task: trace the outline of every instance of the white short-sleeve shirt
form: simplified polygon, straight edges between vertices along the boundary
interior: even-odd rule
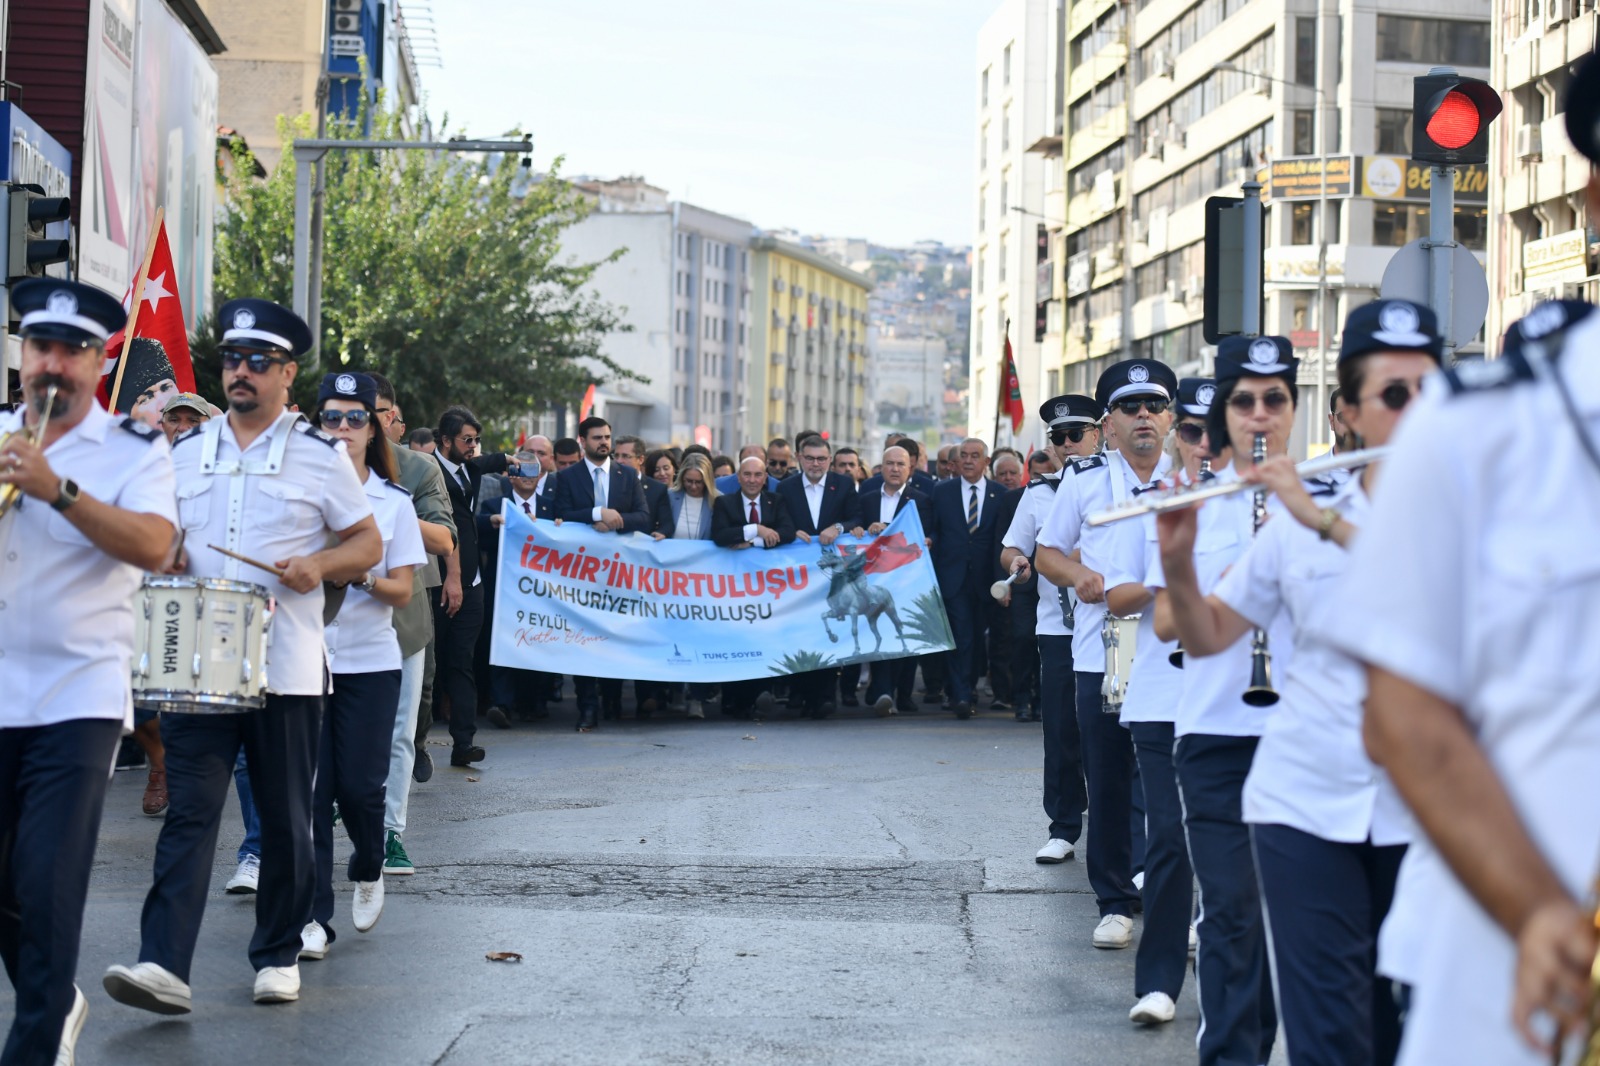
[[[1267,722],[1243,791],[1243,819],[1249,823],[1286,825],[1326,840],[1348,843],[1405,844],[1411,839],[1411,819],[1384,773],[1367,758],[1361,735],[1362,702],[1365,696],[1365,674],[1359,665],[1324,640],[1349,563],[1349,554],[1335,542],[1325,541],[1285,513],[1264,526],[1252,547],[1219,583],[1214,595],[1253,625],[1267,624],[1285,609],[1293,628],[1293,664],[1274,678],[1282,699]],[[1351,479],[1333,496],[1322,501],[1360,530],[1370,519],[1369,503],[1358,479]]]
[[[300,415],[288,412],[241,453],[228,418],[220,417],[175,442],[173,452],[180,522],[185,532],[190,574],[261,584],[276,601],[267,654],[268,692],[287,695],[324,695],[323,591],[320,585],[307,594],[295,593],[270,573],[210,550],[212,544],[269,564],[322,551],[332,533],[349,528],[374,512],[341,442],[311,428]],[[209,436],[215,435],[215,461],[211,473],[205,472]],[[275,474],[267,472],[281,440],[281,464]]]
[[[1162,641],[1155,635],[1153,603],[1142,612],[1138,626],[1137,649],[1120,715],[1122,723],[1175,721],[1178,703],[1182,696],[1184,676],[1183,669],[1171,665],[1170,656],[1178,647],[1179,641]],[[1153,515],[1139,520],[1120,523],[1128,529],[1114,541],[1111,566],[1104,576],[1107,590],[1126,584],[1144,584],[1152,562],[1159,554]]]
[[[103,553],[66,518],[41,500],[25,497],[0,524],[0,694],[0,728],[49,725],[75,719],[112,719],[132,725],[131,664],[134,627],[134,599],[144,573]],[[131,423],[94,405],[81,422],[50,445],[44,455],[58,476],[75,480],[82,494],[124,510],[157,515],[177,524],[172,465],[165,437],[140,423]],[[0,433],[21,428],[24,414],[19,410],[0,415]]]
[[[1002,539],[1002,547],[1013,548],[1032,559],[1037,548],[1037,538],[1058,490],[1060,474],[1030,484],[1021,498],[1011,524]],[[1072,636],[1060,589],[1043,576],[1036,573],[1038,600],[1036,615],[1036,633],[1042,636]]]
[[[403,662],[393,622],[393,608],[375,599],[371,594],[354,585],[347,589],[340,611],[325,630],[330,672],[336,675],[400,670]],[[369,471],[364,487],[383,540],[385,554],[382,564],[374,572],[383,577],[399,567],[423,565],[427,559],[410,494]]]
[[[1534,841],[1574,898],[1583,899],[1600,851],[1600,672],[1600,557],[1593,548],[1600,525],[1600,474],[1589,461],[1555,387],[1548,380],[1524,381],[1448,395],[1437,378],[1401,424],[1374,495],[1372,521],[1355,545],[1346,582],[1327,633],[1332,644],[1459,707]],[[1549,1060],[1523,1045],[1510,1024],[1515,946],[1451,875],[1437,879],[1425,908],[1397,896],[1395,909],[1422,923],[1404,938],[1420,955],[1399,964],[1417,977],[1399,1062],[1404,1066],[1447,1061],[1537,1065]],[[1589,438],[1600,444],[1600,312],[1569,328],[1559,365]]]

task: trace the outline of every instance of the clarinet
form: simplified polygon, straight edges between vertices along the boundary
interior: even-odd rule
[[[1242,696],[1243,702],[1254,707],[1268,707],[1278,703],[1279,695],[1271,686],[1271,658],[1266,630],[1258,627],[1252,635],[1252,656],[1250,685]],[[1252,503],[1253,537],[1258,534],[1267,517],[1266,513],[1268,493],[1264,488],[1254,492]],[[1253,438],[1252,461],[1258,465],[1266,460],[1266,434],[1259,433]]]
[[[1208,455],[1200,460],[1198,471],[1197,485],[1209,479],[1211,475],[1211,461]],[[1173,668],[1182,669],[1184,665],[1184,652],[1181,643],[1169,654],[1169,663]]]

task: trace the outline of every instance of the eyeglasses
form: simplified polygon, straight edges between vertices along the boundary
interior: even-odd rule
[[[1187,422],[1178,424],[1175,428],[1179,439],[1184,443],[1191,446],[1198,446],[1204,438],[1206,431],[1204,426],[1198,423]]]
[[[337,429],[343,424],[347,424],[352,430],[357,430],[367,427],[373,415],[364,409],[355,410],[325,410],[319,413],[319,421],[322,426]]]
[[[1291,401],[1287,392],[1274,389],[1259,397],[1250,392],[1234,392],[1228,399],[1228,406],[1240,414],[1250,414],[1256,409],[1258,399],[1264,405],[1267,411],[1274,413],[1282,411]]]
[[[1133,399],[1116,402],[1113,407],[1125,416],[1132,417],[1137,415],[1142,407],[1152,415],[1160,415],[1166,412],[1169,406],[1168,401],[1156,399]]]
[[[219,353],[223,367],[229,371],[237,370],[242,362],[252,374],[262,374],[271,366],[284,364],[290,362],[289,358],[272,354],[264,351],[234,348],[222,348]]]
[[[1377,393],[1377,397],[1390,412],[1400,412],[1406,408],[1415,394],[1408,384],[1401,382],[1393,382]]]
[[[1052,429],[1049,434],[1049,439],[1053,445],[1060,446],[1068,441],[1079,444],[1088,433],[1095,431],[1096,427],[1092,425],[1075,425],[1071,427]]]

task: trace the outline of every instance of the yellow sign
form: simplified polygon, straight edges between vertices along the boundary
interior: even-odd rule
[[[1524,289],[1541,289],[1569,282],[1583,281],[1587,275],[1587,231],[1576,229],[1547,238],[1526,242],[1523,252]]]

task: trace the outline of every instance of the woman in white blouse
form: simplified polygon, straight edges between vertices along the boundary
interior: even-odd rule
[[[717,494],[710,460],[702,453],[691,451],[682,456],[669,497],[674,521],[674,539],[710,539],[712,502]],[[704,703],[711,695],[711,686],[696,683],[688,685],[686,708],[688,718],[704,718]]]

